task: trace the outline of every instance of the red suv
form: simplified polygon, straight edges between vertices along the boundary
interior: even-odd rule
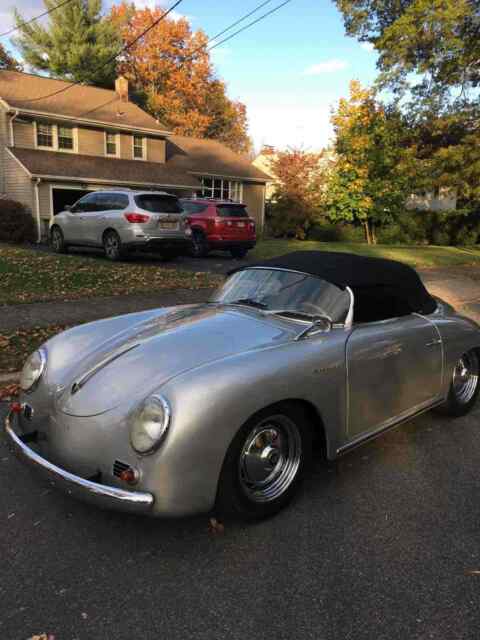
[[[212,249],[229,250],[234,258],[242,258],[256,245],[256,234],[255,221],[249,216],[245,205],[228,201],[208,199],[181,199],[180,202],[187,220],[192,230],[192,237],[193,245],[192,252],[195,257],[204,257]]]

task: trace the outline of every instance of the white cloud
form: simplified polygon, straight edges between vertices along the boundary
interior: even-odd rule
[[[369,42],[362,42],[360,45],[362,49],[363,49],[368,52],[373,52],[375,48],[373,44]]]
[[[332,73],[346,69],[349,65],[346,61],[338,59],[332,59],[327,61],[309,66],[309,67],[304,70],[302,75],[309,76],[314,76],[327,73]]]

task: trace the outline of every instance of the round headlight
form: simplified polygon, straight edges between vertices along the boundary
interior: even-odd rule
[[[170,408],[166,400],[160,396],[151,396],[145,400],[138,410],[134,413],[130,436],[133,449],[141,454],[145,454],[153,452],[160,444],[166,435],[170,420]]]
[[[25,363],[20,378],[20,386],[23,391],[29,391],[33,389],[40,379],[45,369],[47,358],[46,352],[42,347],[40,349],[31,354]]]

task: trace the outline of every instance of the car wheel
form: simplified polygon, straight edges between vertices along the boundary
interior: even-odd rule
[[[241,247],[233,247],[230,252],[233,258],[237,259],[241,259],[245,257],[248,253],[248,249]]]
[[[200,231],[194,229],[192,236],[192,240],[191,255],[196,258],[205,257],[208,253],[208,243],[206,238],[204,234]]]
[[[109,260],[113,261],[117,261],[122,259],[124,252],[122,248],[121,240],[119,236],[115,231],[112,230],[105,233],[103,239],[103,244],[106,256]]]
[[[62,230],[57,226],[53,226],[50,235],[51,245],[53,249],[56,253],[66,253],[68,248],[65,243],[64,236]]]
[[[479,384],[480,364],[479,356],[477,350],[471,350],[463,355],[456,364],[453,373],[447,400],[439,409],[440,412],[455,417],[466,415],[472,408],[477,398],[480,388]]]
[[[280,404],[258,413],[243,426],[233,440],[227,452],[220,477],[216,503],[216,509],[221,514],[228,514],[250,520],[259,520],[273,515],[283,508],[292,498],[298,489],[310,459],[312,447],[312,430],[306,414],[302,408],[287,404]]]

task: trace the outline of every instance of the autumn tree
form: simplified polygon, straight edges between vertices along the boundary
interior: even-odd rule
[[[0,42],[0,70],[5,69],[18,71],[21,70],[21,66],[15,59],[4,47]]]
[[[377,101],[374,90],[362,87],[357,80],[350,83],[350,95],[348,99],[341,99],[331,118],[336,137],[335,146],[336,158],[335,167],[330,178],[327,197],[329,216],[333,222],[357,222],[363,224],[368,243],[376,243],[376,226],[391,223],[404,209],[406,198],[419,183],[419,164],[415,162],[415,146],[405,146],[404,138],[405,133],[401,116],[397,111],[388,109]]]
[[[137,97],[148,111],[170,130],[181,135],[204,137],[217,139],[239,152],[247,152],[251,146],[247,133],[246,109],[244,105],[228,98],[225,84],[216,76],[206,46],[208,39],[204,32],[200,30],[193,32],[188,21],[184,18],[176,20],[168,17],[163,20],[134,46],[128,49],[119,60],[118,69],[129,81]],[[131,42],[165,12],[161,8],[149,9],[136,9],[134,5],[124,3],[112,8],[110,21],[119,31],[124,43]]]
[[[270,169],[277,181],[274,197],[270,207],[270,228],[273,235],[295,237],[299,239],[305,239],[310,228],[322,217],[328,173],[331,163],[329,152],[313,153],[297,148],[293,148],[271,154]]]
[[[38,21],[25,24],[22,15],[15,8],[14,16],[19,35],[14,41],[26,63],[37,70],[47,72],[54,77],[108,87],[113,86],[116,70],[115,54],[119,52],[122,43],[111,21],[104,19],[101,12],[102,6],[101,0],[72,0],[49,14],[47,26],[44,26]],[[44,0],[45,9],[50,10],[59,4],[57,0]]]

